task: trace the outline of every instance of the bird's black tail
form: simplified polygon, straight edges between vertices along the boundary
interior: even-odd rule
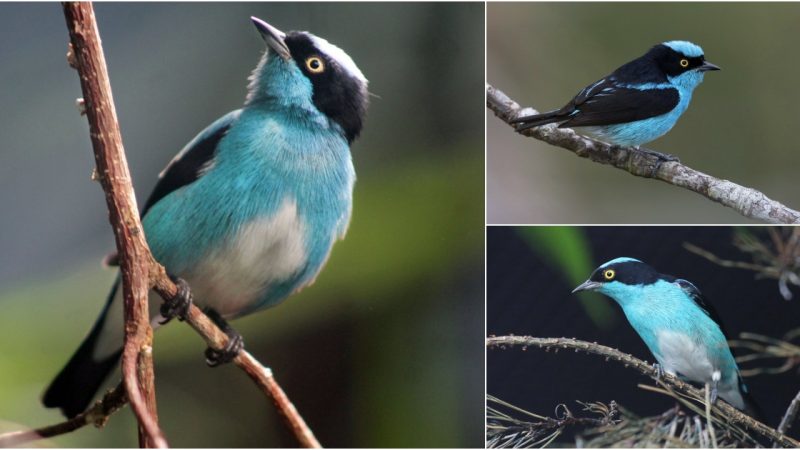
[[[740,388],[740,392],[745,404],[744,412],[760,422],[764,423],[765,418],[764,417],[763,410],[750,393],[748,388],[743,382],[740,375],[739,380]]]
[[[511,120],[509,123],[514,124],[523,124],[515,128],[519,131],[565,120],[565,118],[560,109],[539,114],[520,117]]]
[[[47,407],[59,408],[65,416],[71,418],[85,411],[97,391],[107,376],[116,367],[122,351],[116,352],[102,360],[98,361],[93,358],[93,354],[102,330],[103,325],[119,285],[119,277],[112,289],[105,307],[90,333],[66,365],[56,377],[44,394],[42,400],[43,404]]]

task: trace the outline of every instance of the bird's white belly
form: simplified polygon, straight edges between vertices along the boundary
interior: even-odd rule
[[[693,381],[702,383],[711,382],[712,373],[717,370],[710,359],[706,348],[699,345],[687,335],[682,333],[669,331],[661,331],[656,333],[658,344],[659,352],[656,356],[665,371],[673,374],[677,373]]]
[[[213,308],[224,317],[230,317],[247,308],[261,298],[270,284],[284,281],[294,275],[303,268],[307,260],[307,253],[305,245],[305,225],[298,214],[295,201],[287,198],[275,214],[270,216],[256,219],[242,226],[235,236],[210,253],[201,264],[185,275],[186,280],[192,288],[194,299],[198,305]]]
[[[180,274],[190,285],[194,302],[199,308],[212,307],[224,317],[231,317],[259,300],[269,285],[289,278],[304,267],[307,257],[304,239],[305,226],[298,214],[296,203],[288,198],[274,215],[254,220],[244,225],[235,236],[213,251],[204,261],[188,274]],[[123,303],[121,285],[117,290],[102,331],[102,335],[93,353],[95,359],[100,360],[110,356],[121,348],[123,337]],[[149,295],[151,322],[154,328],[158,328],[163,317],[158,313],[163,300],[154,290]]]

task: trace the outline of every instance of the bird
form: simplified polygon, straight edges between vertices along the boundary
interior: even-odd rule
[[[231,338],[225,351],[206,350],[209,366],[230,361],[243,347],[241,337],[226,321],[274,306],[313,282],[329,257],[333,244],[345,236],[351,216],[355,172],[349,147],[361,133],[369,101],[368,81],[347,53],[324,39],[305,31],[283,32],[257,17],[250,18],[267,47],[251,75],[243,107],[219,118],[190,141],[163,170],[141,213],[146,240],[153,254],[179,286],[179,295],[163,304],[152,291],[149,298],[152,323],[155,327],[185,312],[189,301],[203,308]],[[59,408],[66,417],[73,417],[84,411],[108,374],[118,365],[123,343],[122,291],[118,275],[100,315],[85,340],[43,395],[44,406]]]
[[[596,291],[613,299],[622,309],[629,322],[658,361],[656,366],[659,374],[665,372],[687,380],[711,386],[710,399],[712,403],[720,397],[738,409],[748,412],[755,416],[760,416],[760,409],[753,399],[741,377],[739,369],[727,341],[727,335],[716,312],[697,287],[689,281],[660,273],[648,264],[630,257],[619,257],[600,265],[585,282],[576,287],[572,292]]]
[[[559,123],[559,128],[578,128],[585,134],[615,146],[638,147],[662,136],[671,130],[690,103],[695,88],[703,81],[705,72],[719,70],[718,66],[706,61],[702,47],[687,41],[674,40],[655,45],[642,56],[623,65],[607,76],[585,87],[568,103],[559,109],[539,114],[517,117],[510,121],[519,131],[552,123]],[[644,151],[668,160],[674,160],[673,156],[651,151]]]

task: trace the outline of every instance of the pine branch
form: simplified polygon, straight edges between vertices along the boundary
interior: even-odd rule
[[[612,166],[640,177],[657,179],[672,185],[687,189],[732,209],[746,217],[768,223],[781,224],[800,223],[800,213],[768,197],[759,191],[725,180],[719,179],[691,168],[679,162],[660,162],[656,156],[634,151],[632,148],[615,146],[581,136],[569,129],[560,129],[555,125],[546,125],[521,131],[522,135],[534,138],[571,151],[580,157],[587,158],[595,162]],[[509,122],[516,117],[538,113],[532,108],[523,108],[499,90],[490,85],[486,85],[486,105],[501,120],[513,127]]]
[[[666,388],[672,389],[693,399],[700,404],[704,404],[704,390],[698,389],[687,383],[669,374],[663,374],[659,379],[657,369],[646,362],[633,356],[612,348],[594,343],[568,338],[541,338],[525,336],[502,336],[487,338],[486,342],[487,348],[498,348],[502,349],[513,346],[528,348],[534,347],[548,349],[571,349],[577,352],[581,351],[602,356],[609,360],[613,360],[624,364],[624,365],[656,380]],[[718,400],[711,406],[711,411],[733,423],[740,424],[784,447],[796,447],[800,446],[799,442],[756,420],[723,401]]]

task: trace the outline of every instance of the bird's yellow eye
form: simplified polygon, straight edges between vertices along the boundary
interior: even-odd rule
[[[325,69],[324,63],[320,57],[314,56],[310,56],[305,61],[305,65],[309,72],[316,74],[323,72]]]
[[[603,275],[606,280],[613,280],[615,276],[615,271],[612,269],[608,269],[603,272]]]
[[[686,59],[681,59],[679,63],[681,67],[685,68],[689,66],[689,61]]]

